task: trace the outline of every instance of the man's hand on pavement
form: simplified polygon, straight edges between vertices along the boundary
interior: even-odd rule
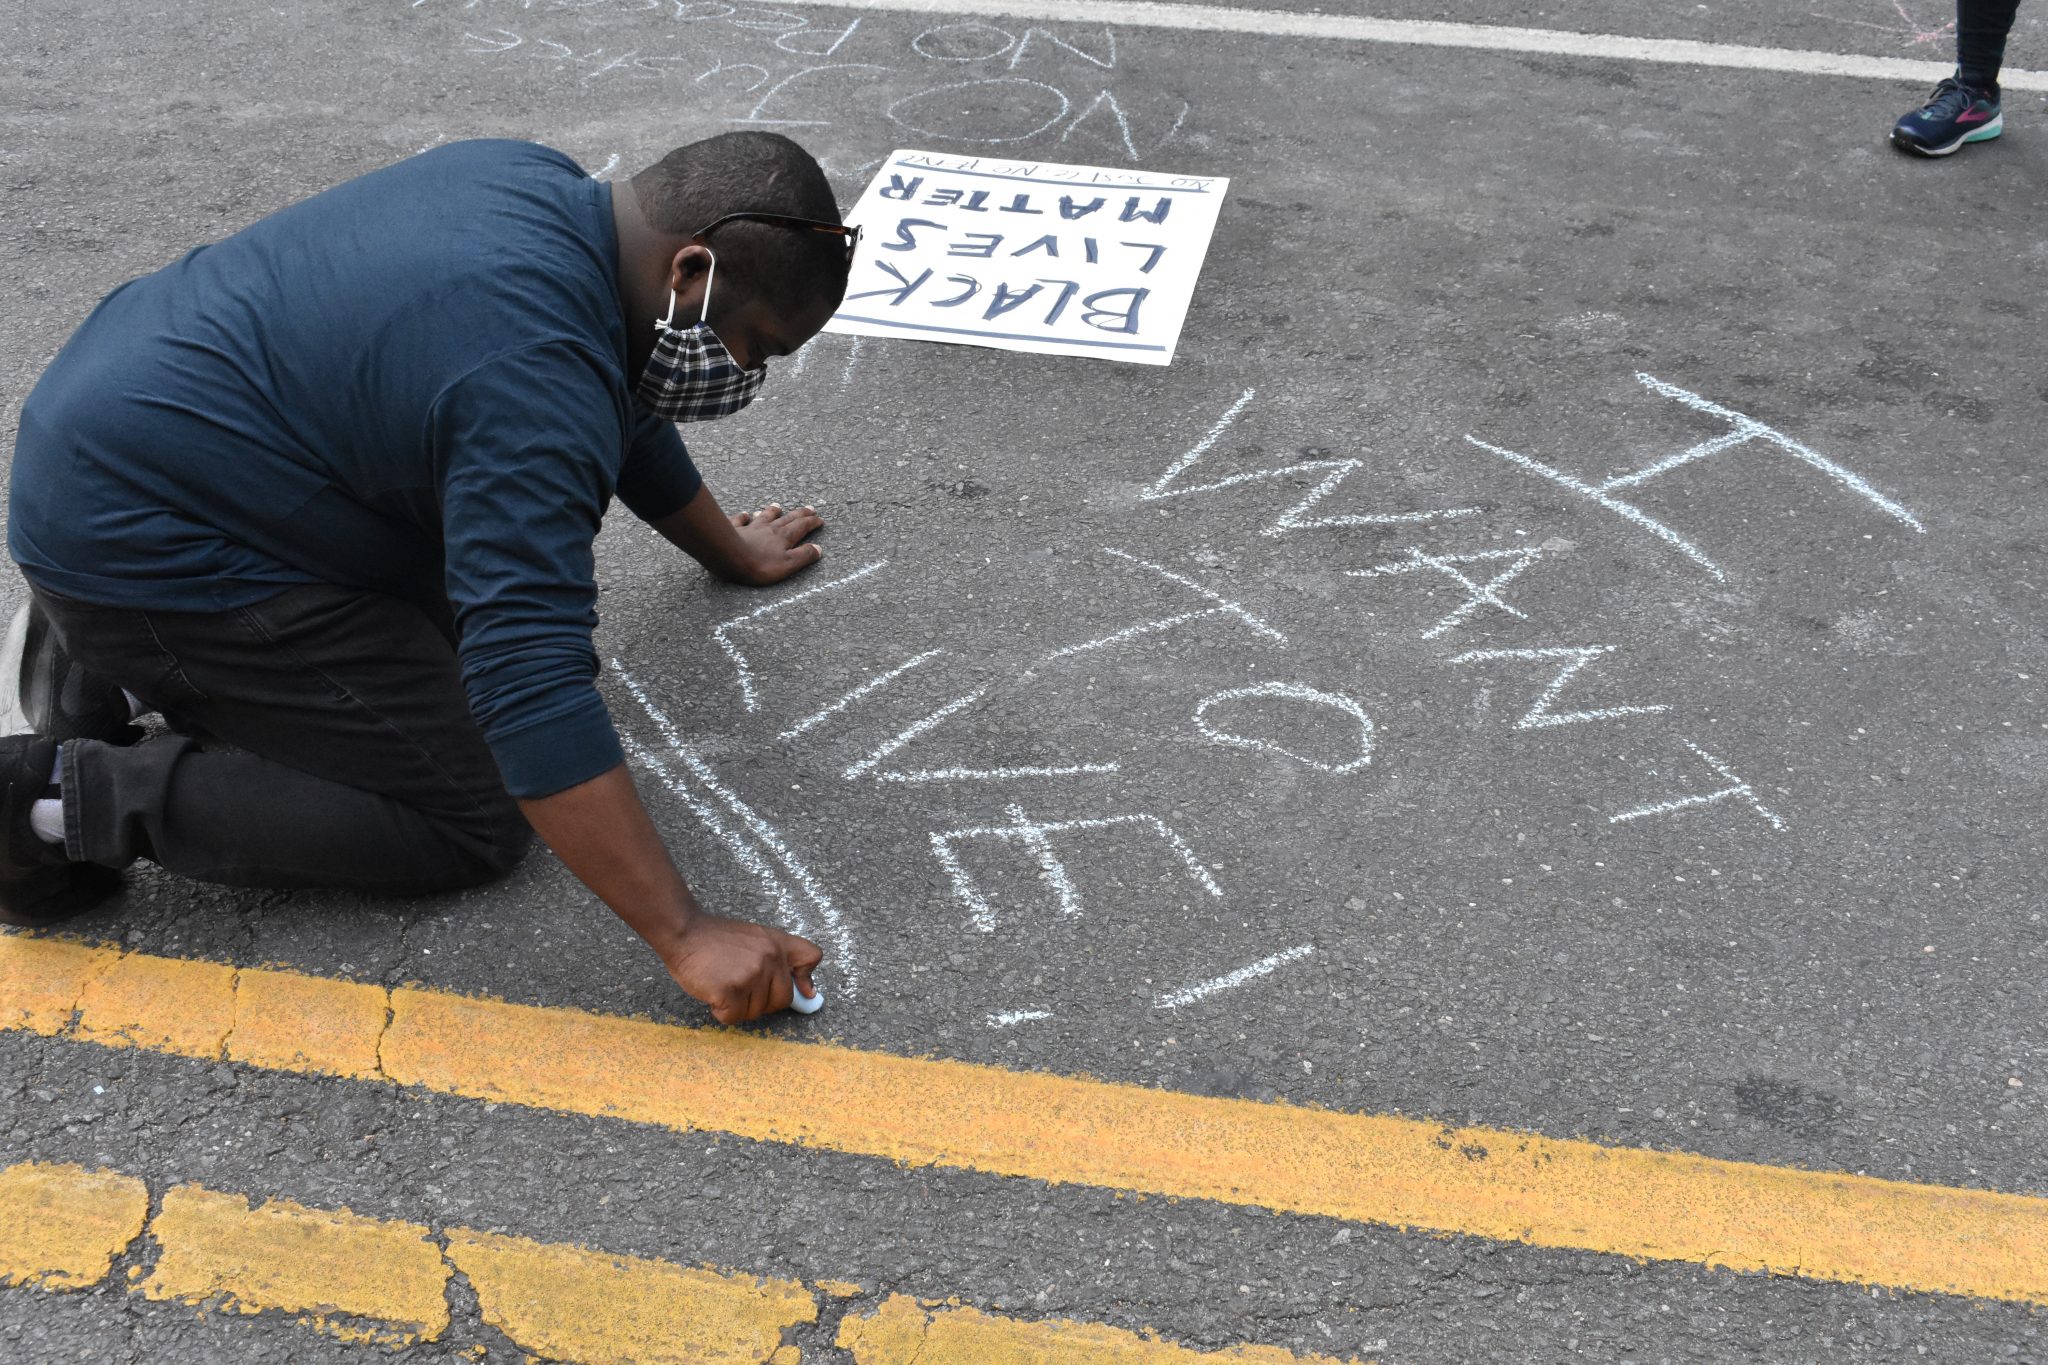
[[[770,503],[756,513],[740,513],[731,517],[743,549],[732,580],[761,587],[778,582],[819,561],[823,556],[822,547],[804,540],[826,524],[810,505],[786,511],[780,504]]]
[[[691,922],[679,943],[666,954],[666,967],[681,989],[710,1007],[716,1020],[723,1024],[743,1023],[788,1007],[796,984],[806,996],[816,994],[811,975],[823,958],[819,947],[808,940],[773,928],[700,912]]]
[[[805,541],[826,524],[810,505],[788,510],[772,502],[756,512],[727,516],[707,487],[701,486],[685,506],[651,523],[658,532],[722,580],[759,587],[777,583],[823,559],[823,548]]]

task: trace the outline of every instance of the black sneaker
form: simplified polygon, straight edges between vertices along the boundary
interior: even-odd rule
[[[48,784],[59,746],[56,740],[32,735],[0,737],[0,923],[25,927],[39,927],[67,919],[96,905],[121,889],[122,879],[119,871],[95,864],[69,862],[62,846],[41,839],[32,829],[31,813],[34,802],[57,791]]]
[[[73,661],[33,598],[16,613],[0,648],[0,735],[32,733],[60,742],[81,737],[125,746],[137,742],[145,732],[131,722],[131,710],[125,693],[113,683]]]

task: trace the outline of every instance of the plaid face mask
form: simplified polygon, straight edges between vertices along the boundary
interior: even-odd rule
[[[672,290],[668,315],[655,324],[659,338],[636,386],[637,396],[657,413],[677,423],[718,419],[738,412],[752,400],[765,380],[766,364],[750,370],[741,367],[706,321],[715,271],[715,256],[706,281],[703,306],[696,324],[678,328],[673,321],[678,296]]]

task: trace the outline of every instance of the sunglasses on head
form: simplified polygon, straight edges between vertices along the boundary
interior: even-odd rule
[[[705,237],[712,231],[726,224],[737,221],[751,221],[796,230],[817,232],[840,236],[846,238],[846,261],[851,261],[863,230],[857,225],[847,225],[763,212],[736,212],[718,218],[692,235],[699,238]]]

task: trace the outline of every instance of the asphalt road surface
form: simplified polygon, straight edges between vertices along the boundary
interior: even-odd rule
[[[829,520],[822,566],[771,591],[721,587],[622,514],[601,539],[603,685],[654,814],[706,904],[810,931],[827,949],[825,1010],[731,1037],[544,851],[488,891],[408,902],[202,888],[138,867],[126,895],[53,946],[0,938],[0,1357],[66,1360],[1151,1360],[1233,1349],[1384,1362],[2040,1360],[2048,1277],[2042,802],[2048,791],[2048,517],[2039,502],[2048,399],[2048,80],[2007,92],[2005,139],[1941,163],[1898,157],[1883,136],[1923,81],[1656,60],[1655,39],[1940,63],[1948,52],[1940,5],[1351,4],[1278,10],[1614,35],[1602,56],[1305,34],[1280,14],[1227,33],[1131,20],[1114,5],[739,7],[703,0],[409,0],[113,7],[24,0],[0,19],[0,390],[8,430],[40,368],[106,290],[319,188],[442,142],[486,134],[544,140],[608,176],[715,130],[778,127],[817,153],[849,206],[893,147],[1227,175],[1233,183],[1171,368],[829,335],[781,365],[747,414],[687,434],[723,503],[813,502]],[[2026,5],[2008,62],[2048,69],[2048,13]],[[251,1042],[274,1016],[366,1047]],[[665,1059],[694,1052],[719,1080],[686,1104]],[[1315,1185],[1324,1121],[1359,1178]],[[1953,1273],[1981,1240],[2006,1260]]]

